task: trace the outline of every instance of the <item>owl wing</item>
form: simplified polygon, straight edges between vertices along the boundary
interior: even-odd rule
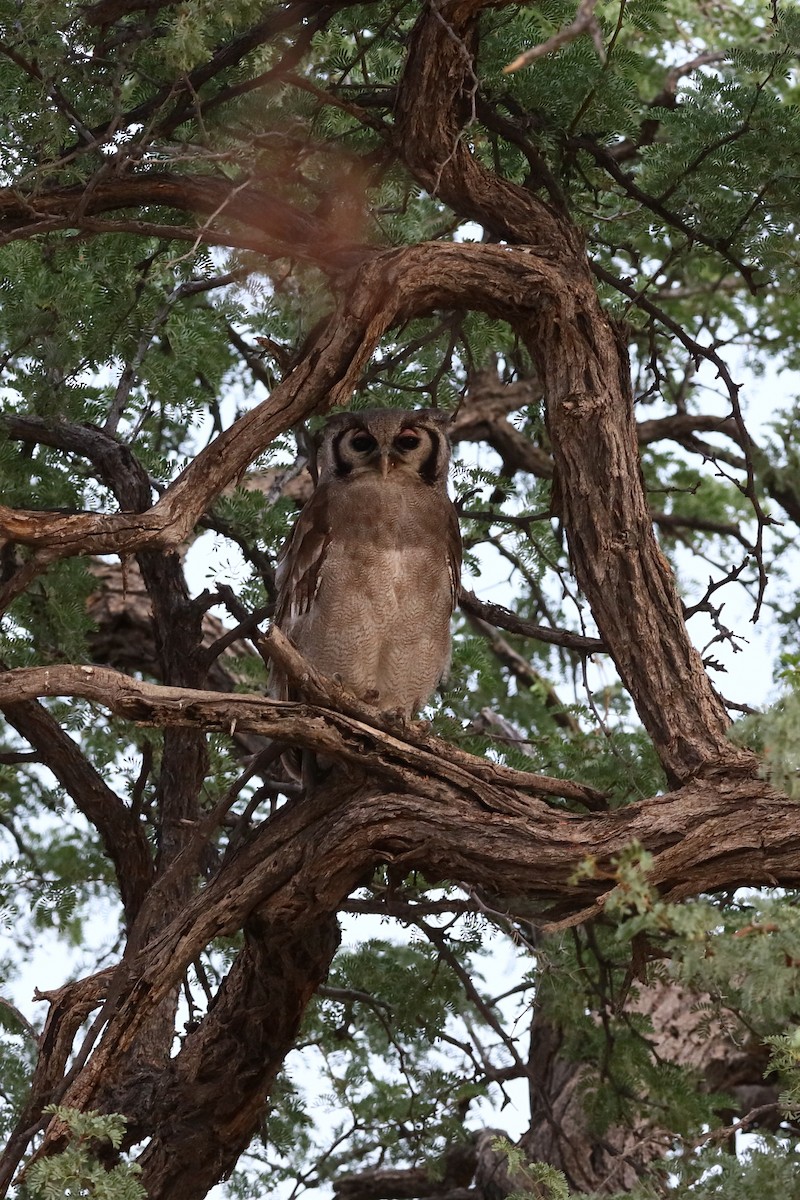
[[[330,540],[330,523],[326,489],[320,488],[315,492],[299,514],[291,534],[287,539],[280,552],[276,569],[277,600],[273,620],[275,625],[291,637],[299,618],[309,612],[321,580],[321,570]],[[278,699],[292,699],[288,681],[280,669],[273,662],[270,667],[268,686],[269,694]]]
[[[450,502],[448,510],[446,537],[448,574],[450,581],[452,609],[455,610],[459,600],[462,557],[462,542],[457,513],[454,505]]]
[[[313,495],[301,511],[291,534],[280,553],[276,571],[277,598],[274,622],[283,630],[290,634],[295,620],[310,610],[321,579],[321,570],[331,538],[329,507],[326,488],[321,487]]]

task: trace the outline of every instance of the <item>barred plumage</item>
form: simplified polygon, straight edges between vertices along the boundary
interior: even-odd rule
[[[462,546],[455,509],[446,492],[450,455],[446,415],[436,410],[401,411],[388,409],[343,413],[327,421],[318,458],[319,477],[315,492],[301,512],[279,560],[276,622],[314,666],[328,676],[338,676],[347,690],[370,703],[408,719],[423,706],[448,670],[450,658],[450,617],[458,596]],[[284,679],[273,678],[273,695],[288,695]]]

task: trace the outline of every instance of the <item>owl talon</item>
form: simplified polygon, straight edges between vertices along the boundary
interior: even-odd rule
[[[407,727],[409,723],[409,719],[404,709],[398,707],[396,708],[382,710],[380,716],[389,724],[403,728]]]

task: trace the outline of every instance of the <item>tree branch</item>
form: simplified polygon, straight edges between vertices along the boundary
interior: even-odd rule
[[[512,633],[531,638],[585,655],[608,652],[607,648],[602,640],[563,630],[541,625],[519,617],[510,610],[500,605],[480,600],[474,593],[462,587],[460,592],[459,603],[461,608],[470,615]]]
[[[290,374],[275,387],[270,397],[248,412],[198,454],[152,508],[140,513],[62,515],[10,509],[0,505],[0,538],[36,548],[36,553],[0,591],[0,610],[24,589],[34,575],[53,561],[76,554],[129,553],[146,548],[170,549],[182,543],[214,497],[244,470],[278,435],[315,411],[347,402],[379,338],[391,325],[438,309],[467,304],[497,316],[519,316],[522,310],[517,295],[529,295],[526,307],[537,308],[543,296],[558,288],[558,278],[545,258],[513,255],[504,247],[424,243],[403,249],[383,251],[366,260],[353,275],[338,309],[313,340]]]
[[[574,908],[578,897],[604,892],[605,885],[594,880],[563,883],[576,862],[590,853],[608,867],[612,857],[635,837],[658,856],[652,879],[680,897],[701,890],[729,885],[747,880],[788,886],[800,877],[800,816],[785,797],[749,773],[701,778],[666,796],[634,804],[619,812],[579,817],[548,805],[535,796],[567,794],[580,798],[580,785],[512,770],[444,744],[435,738],[414,736],[402,741],[380,728],[371,709],[342,697],[343,706],[373,719],[369,724],[342,711],[242,694],[228,695],[145,684],[106,668],[62,667],[17,669],[0,676],[0,705],[41,695],[77,695],[103,704],[120,717],[171,727],[202,727],[228,731],[240,727],[334,758],[351,769],[367,768],[392,786],[405,788],[410,806],[415,807],[414,795],[438,802],[437,812],[445,823],[452,805],[465,805],[475,813],[494,814],[501,827],[523,824],[528,830],[522,846],[535,843],[540,857],[535,879],[515,877],[513,865],[504,876],[511,888]],[[729,819],[744,795],[773,812],[755,837],[756,817]],[[711,813],[722,820],[721,829],[703,849]],[[690,854],[683,843],[684,834],[697,854],[690,879],[684,874]],[[687,826],[684,805],[690,795],[695,805],[696,826]],[[320,690],[313,671],[303,679],[309,696]],[[553,868],[560,881],[553,894]],[[283,663],[296,663],[292,650]],[[424,824],[434,819],[430,809]]]
[[[490,172],[472,153],[461,129],[469,117],[476,76],[473,62],[481,4],[476,0],[452,0],[422,14],[410,39],[406,71],[399,87],[396,109],[401,150],[406,163],[422,184],[464,216],[478,220],[496,236],[516,244],[515,254],[548,259],[561,284],[556,292],[540,287],[539,305],[513,322],[532,356],[547,399],[548,430],[552,441],[556,474],[553,507],[564,522],[579,584],[587,596],[597,625],[672,783],[680,781],[713,762],[743,765],[747,755],[732,746],[725,735],[729,720],[687,635],[673,575],[655,540],[640,469],[627,348],[600,308],[581,236],[569,218],[523,188]]]
[[[263,919],[300,932],[329,918],[378,861],[420,870],[430,882],[453,877],[494,891],[502,877],[510,907],[535,905],[552,920],[573,923],[600,911],[615,881],[615,857],[636,840],[654,855],[650,881],[671,899],[743,884],[793,887],[800,884],[800,815],[795,804],[753,776],[692,780],[678,791],[613,812],[578,817],[535,798],[543,781],[466,754],[427,737],[405,741],[350,716],[314,705],[271,701],[259,696],[217,694],[143,684],[111,671],[86,666],[13,670],[0,678],[0,705],[44,694],[80,695],[104,704],[121,717],[172,727],[250,730],[330,757],[347,768],[300,804],[287,805],[262,824],[219,869],[201,893],[188,899],[165,927],[142,946],[132,930],[130,955],[115,980],[106,1033],[63,1097],[65,1103],[93,1107],[107,1079],[118,1073],[145,1025],[210,939],[232,935],[257,910]],[[576,880],[575,865],[589,857],[597,870]],[[319,684],[310,674],[306,685],[313,691]],[[282,1042],[275,1055],[281,1058],[288,1046]]]
[[[591,36],[601,61],[605,61],[605,54],[600,27],[594,14],[597,0],[581,0],[576,11],[574,19],[555,34],[542,43],[537,44],[525,51],[502,69],[504,74],[512,73],[557,50],[585,33]]]
[[[106,784],[75,743],[44,707],[32,698],[17,701],[13,697],[0,703],[0,708],[9,722],[37,751],[37,759],[48,768],[70,796],[78,809],[96,828],[114,868],[124,909],[129,920],[135,916],[152,881],[154,872],[152,857],[144,829],[118,796]]]

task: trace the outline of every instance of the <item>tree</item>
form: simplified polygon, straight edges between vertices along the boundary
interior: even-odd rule
[[[695,1183],[694,1195],[788,1195],[797,1172],[795,1103],[800,816],[795,802],[798,616],[789,553],[800,517],[794,401],[751,430],[737,374],[798,365],[797,190],[800,120],[796,99],[797,14],[748,2],[704,7],[678,0],[388,3],[121,0],[1,2],[0,83],[6,120],[0,193],[2,420],[3,785],[4,903],[14,915],[19,953],[47,926],[77,941],[97,904],[120,906],[113,953],[43,997],[49,1012],[41,1035],[5,1006],[3,1195],[25,1159],[21,1188],[34,1195],[77,1186],[123,1195],[195,1200],[243,1162],[230,1194],[258,1196],[331,1182],[342,1199],[635,1193],[652,1197]],[[496,554],[509,570],[513,609],[463,590],[453,677],[428,732],[396,728],[313,673],[284,639],[267,633],[277,550],[308,486],[308,431],[332,406],[369,403],[452,408],[455,445],[491,446],[494,466],[465,452],[455,480],[469,555]],[[723,600],[735,591],[772,616],[785,636],[782,701],[763,718],[718,690],[721,652],[742,636],[723,621]],[[531,1125],[513,1149],[484,1126],[480,1098],[525,1086]],[[309,796],[282,782],[278,753],[286,744],[321,753],[337,765]],[[502,999],[480,957],[488,934],[519,956],[517,981]],[[187,583],[185,552],[204,530],[223,556],[200,594]],[[339,920],[372,914],[415,936],[376,936],[339,952]],[[296,682],[302,702],[274,702],[265,695],[266,664],[275,657]],[[313,1130],[308,1088],[329,1092],[341,1125]],[[761,1130],[760,1149],[742,1163],[724,1151],[739,1128]],[[701,654],[689,633],[700,613],[714,630]],[[605,663],[610,685],[593,685],[590,661]],[[316,1082],[294,1075],[304,1054]]]

